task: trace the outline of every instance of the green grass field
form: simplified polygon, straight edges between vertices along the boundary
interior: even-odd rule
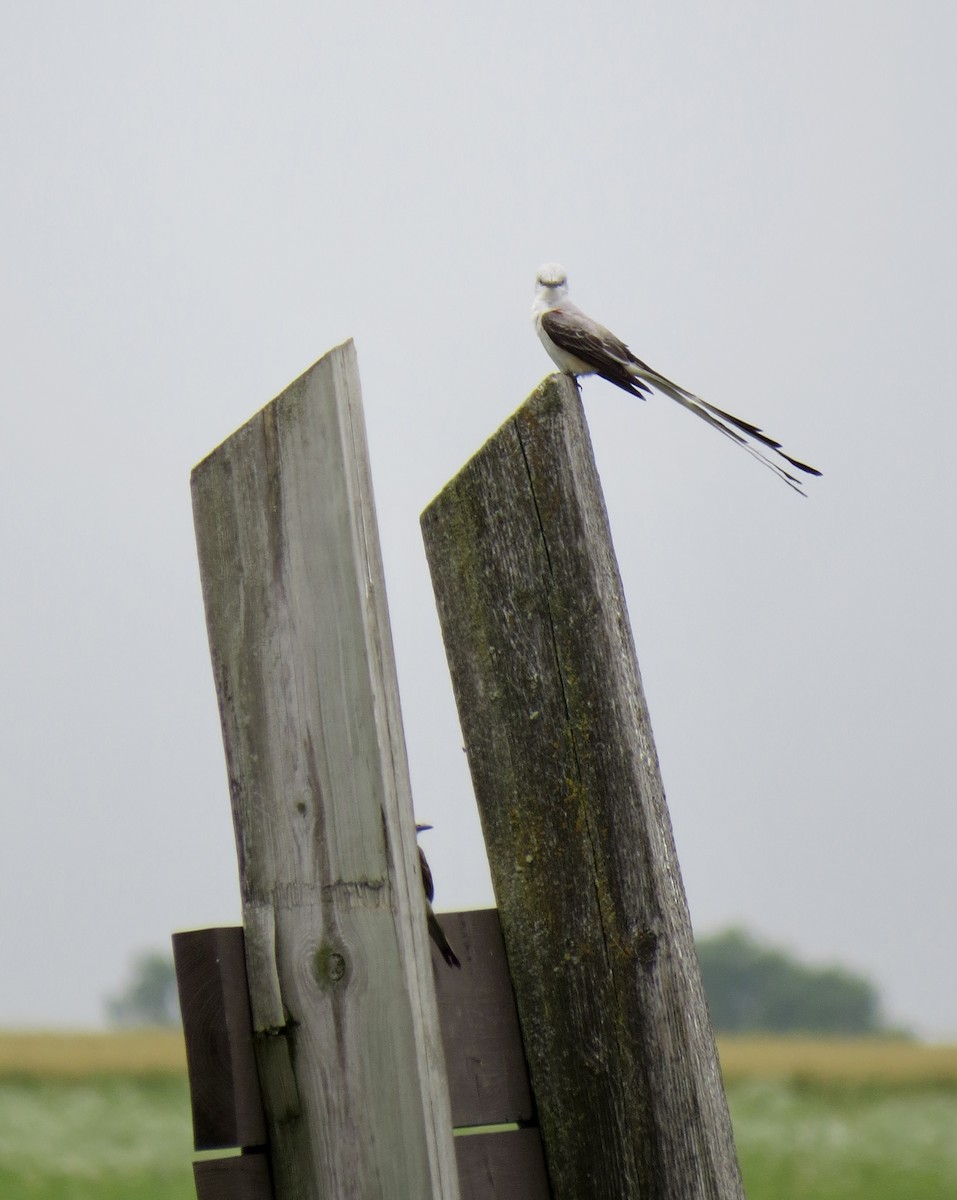
[[[736,1039],[720,1042],[738,1150],[749,1200],[950,1200],[957,1196],[957,1047],[926,1047],[911,1043]],[[66,1036],[0,1035],[0,1197],[11,1200],[193,1200],[190,1115],[181,1039],[174,1034]]]
[[[191,1166],[192,1152],[188,1089],[184,1078],[95,1076],[85,1079],[10,1078],[0,1081],[0,1195],[7,1200],[116,1200],[139,1196],[146,1200],[195,1200]]]

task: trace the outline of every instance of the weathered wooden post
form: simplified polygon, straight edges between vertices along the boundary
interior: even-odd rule
[[[555,1200],[731,1200],[743,1196],[730,1124],[623,594],[579,394],[570,378],[551,376],[422,514],[423,530],[464,738],[482,821]]]
[[[193,473],[194,512],[211,653],[225,746],[239,861],[252,1020],[276,1200],[355,1197],[364,1200],[457,1200],[458,1184],[417,857],[408,776],[354,349],[349,342],[328,354],[202,462]]]

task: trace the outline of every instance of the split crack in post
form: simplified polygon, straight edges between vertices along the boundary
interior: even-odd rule
[[[580,790],[584,787],[574,725],[570,709],[551,604],[550,588],[546,588],[546,604],[550,634],[555,659],[577,782]],[[530,492],[547,564],[549,579],[554,578],[546,531],[539,506],[532,472],[522,435],[520,424],[516,419],[514,423],[517,440],[525,467]],[[600,890],[598,884],[598,858],[590,825],[586,815],[585,827],[594,869],[594,888],[605,953],[605,963],[610,965],[610,945],[608,933],[605,926]]]

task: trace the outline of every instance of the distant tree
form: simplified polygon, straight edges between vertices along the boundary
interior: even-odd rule
[[[804,964],[784,951],[761,944],[743,929],[733,929],[696,941],[704,985],[715,1030],[730,1033],[756,1032],[858,1035],[885,1032],[881,1021],[879,993],[869,980],[841,967],[815,967]]]
[[[105,1006],[110,1023],[122,1027],[151,1026],[175,1027],[181,1023],[174,964],[171,957],[157,952],[146,952],[137,956],[132,963],[129,982],[119,995],[106,999]]]

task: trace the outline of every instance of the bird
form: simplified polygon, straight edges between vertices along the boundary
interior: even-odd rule
[[[434,896],[434,883],[430,867],[422,849],[418,847],[421,874],[426,901],[427,924],[430,936],[438,948],[445,962],[450,966],[461,968],[461,962],[455,954],[444,933],[433,910],[432,903]],[[416,834],[432,829],[432,825],[424,824],[416,824]]]
[[[654,388],[689,410],[754,456],[792,488],[805,496],[801,480],[779,461],[810,476],[821,476],[820,471],[786,454],[780,444],[755,425],[714,406],[668,379],[636,357],[624,342],[586,314],[568,298],[569,288],[566,270],[559,263],[548,263],[538,270],[532,317],[538,335],[546,351],[563,373],[576,377],[586,374],[596,374],[642,400]]]

